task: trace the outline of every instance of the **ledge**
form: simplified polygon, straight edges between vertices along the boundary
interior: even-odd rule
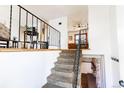
[[[35,51],[33,52],[38,51],[55,51],[68,50],[76,50],[74,49],[25,49],[17,48],[19,49],[13,48],[0,48],[0,52],[30,52]],[[89,49],[80,49],[83,50],[91,50]]]
[[[60,49],[21,49],[17,48],[19,49],[14,48],[10,48],[4,49],[6,48],[0,48],[0,52],[30,52],[35,51],[33,52],[38,51],[60,51]]]

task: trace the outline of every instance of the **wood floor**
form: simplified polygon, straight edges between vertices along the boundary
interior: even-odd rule
[[[81,75],[81,87],[84,88],[97,88],[96,83],[96,77],[95,77],[90,73],[87,74],[83,73]]]

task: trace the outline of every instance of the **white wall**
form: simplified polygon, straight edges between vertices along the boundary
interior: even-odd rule
[[[82,61],[81,66],[81,73],[92,73],[93,72],[91,68],[91,63],[83,63]]]
[[[111,64],[112,68],[112,87],[115,87],[113,88],[117,87],[116,88],[121,86],[119,85],[120,75],[120,64],[118,62],[112,61],[112,66]]]
[[[118,46],[117,33],[117,21],[116,10],[116,6],[111,6],[110,9],[110,29],[111,35],[110,33],[111,37],[111,54],[113,57],[117,57],[118,59]]]
[[[88,21],[89,27],[88,36],[89,42],[89,46],[90,50],[86,50],[82,51],[82,53],[87,54],[100,54],[104,55],[105,61],[105,68],[106,72],[105,70],[106,78],[106,87],[112,87],[112,80],[111,65],[111,48],[110,48],[111,46],[110,41],[111,43],[110,34],[110,9],[109,11],[110,6],[97,6],[93,5],[95,6],[88,6],[89,11],[88,13],[88,17],[89,23]]]
[[[72,40],[69,40],[68,38],[68,43],[75,43],[75,34],[79,34],[79,31],[69,31],[68,34],[68,36],[72,36]]]
[[[119,58],[118,51],[118,47],[117,32],[117,22],[116,18],[117,20],[116,11],[116,6],[111,6],[110,9],[110,29],[111,35],[110,33],[111,37],[110,35],[111,39],[111,56],[117,58]],[[112,86],[115,87],[119,87],[119,83],[118,82],[120,79],[119,67],[119,63],[112,60],[111,59],[112,65],[111,64],[112,68],[112,84],[113,82]]]
[[[61,32],[61,48],[63,49],[67,49],[68,47],[68,26],[67,28],[68,24],[67,21],[67,17],[60,17],[62,18],[53,19],[49,21],[49,24]],[[61,22],[63,24],[60,25],[57,23]]]
[[[123,54],[124,50],[124,11],[123,13],[124,9],[124,6],[117,6],[116,10],[117,12],[117,27],[118,39],[118,43],[119,47],[118,45],[119,51],[119,57],[120,71],[120,79],[124,80],[124,52]]]
[[[0,62],[0,88],[41,88],[47,81],[47,76],[51,73],[51,69],[54,65],[54,62],[56,62],[58,56],[60,51],[39,51],[35,52],[0,52],[0,57],[1,55]]]

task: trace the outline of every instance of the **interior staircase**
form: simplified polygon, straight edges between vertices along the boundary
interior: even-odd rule
[[[59,57],[58,58],[57,62],[55,64],[54,68],[51,69],[51,76],[50,74],[47,78],[47,83],[42,87],[45,88],[70,88],[72,87],[73,73],[73,66],[75,55],[75,50],[62,50],[62,52],[61,52]]]

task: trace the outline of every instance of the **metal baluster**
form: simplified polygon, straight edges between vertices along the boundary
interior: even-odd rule
[[[57,39],[57,31],[55,31],[55,37],[56,35],[55,40],[55,46],[57,46],[57,41],[56,43]]]
[[[53,47],[53,28],[51,31],[51,44]]]
[[[45,24],[44,22],[44,43],[46,41],[46,37],[45,39],[46,34],[45,29],[46,31]]]
[[[31,40],[31,48],[34,48],[34,45],[35,43],[33,39],[33,32],[34,34],[33,29],[33,23],[34,25],[33,20],[34,22],[33,18],[33,14],[32,17],[32,27]]]
[[[39,36],[38,27],[38,20],[37,18],[36,26],[36,30],[38,34],[37,35],[36,47],[37,50],[38,47],[38,40]]]
[[[46,33],[46,37],[47,45],[47,50],[49,46],[48,39],[48,25],[46,23],[46,31],[47,29]]]
[[[7,48],[9,48],[9,42],[11,39],[11,35],[12,23],[12,5],[10,5],[10,23],[9,36],[9,41],[7,41]]]
[[[41,28],[40,33],[40,50],[42,48],[41,46],[42,44],[42,40],[41,42],[42,36],[41,37],[42,33],[42,27]],[[40,23],[41,25],[42,26],[42,21],[40,21]]]
[[[10,5],[10,27],[9,32],[10,30],[9,36],[9,40],[11,40],[11,35],[12,23],[12,5]]]
[[[19,33],[18,37],[19,37],[18,41],[20,41],[20,31],[21,19],[21,8],[19,6]]]
[[[61,50],[61,32],[59,32],[59,47]]]
[[[26,34],[28,27],[28,12],[26,12],[26,31],[24,31],[24,48],[26,48],[25,45],[26,47],[25,43],[26,45],[26,41],[27,37],[26,39],[27,35],[26,36],[27,32]]]
[[[51,40],[50,42],[51,37],[50,33],[51,31],[50,26],[49,29],[49,47],[51,43]]]
[[[19,7],[19,28],[18,41],[21,41],[20,40],[20,31],[21,19],[21,7]],[[18,42],[17,43],[17,49],[18,47]]]

